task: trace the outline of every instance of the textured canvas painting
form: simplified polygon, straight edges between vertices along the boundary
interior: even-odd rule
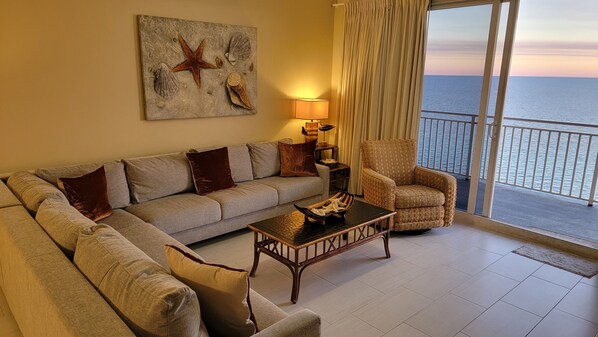
[[[248,115],[257,113],[257,29],[253,27],[219,24],[150,16],[138,16],[146,120],[155,120]]]

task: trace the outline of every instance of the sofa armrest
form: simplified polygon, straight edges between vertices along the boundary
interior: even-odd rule
[[[313,312],[307,309],[303,309],[289,316],[261,331],[254,335],[254,337],[319,337],[321,333],[321,321],[319,316]]]
[[[443,172],[417,166],[415,170],[415,184],[421,185],[433,188],[439,190],[445,194],[445,204],[444,225],[449,226],[452,222],[455,214],[456,192],[456,181],[455,177]]]
[[[324,184],[322,194],[323,199],[327,199],[329,195],[330,175],[330,169],[327,165],[316,164],[317,172],[318,170],[318,175],[324,180]]]
[[[0,208],[15,206],[21,205],[21,203],[17,198],[8,188],[1,179],[0,182]]]
[[[364,168],[362,171],[362,184],[365,201],[374,205],[391,210],[395,211],[395,201],[396,197],[395,192],[396,184],[394,180],[368,168]]]
[[[68,202],[66,196],[55,186],[40,178],[34,174],[27,171],[22,171],[12,174],[7,181],[7,185],[14,194],[29,212],[35,213],[43,201],[47,198],[56,198]]]

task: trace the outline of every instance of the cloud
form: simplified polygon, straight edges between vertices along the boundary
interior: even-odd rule
[[[436,54],[472,55],[484,55],[486,51],[487,45],[486,41],[473,41],[451,40],[445,40],[441,41],[428,41],[427,49],[427,53]]]
[[[523,42],[516,41],[514,48],[514,55],[556,55],[561,56],[598,57],[598,42],[584,42],[554,41],[548,42],[544,41],[527,41]]]

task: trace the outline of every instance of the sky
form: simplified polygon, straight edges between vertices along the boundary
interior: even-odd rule
[[[520,5],[510,75],[515,76],[586,77],[598,77],[598,0],[520,0]],[[483,75],[486,48],[491,12],[491,5],[486,5],[444,10],[430,11],[426,61],[426,75]],[[493,74],[498,74],[508,11],[508,3],[504,3],[501,13],[501,29],[499,34],[498,51]]]

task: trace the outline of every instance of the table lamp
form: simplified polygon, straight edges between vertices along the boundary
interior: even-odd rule
[[[327,100],[315,99],[297,99],[295,102],[295,118],[309,120],[302,131],[305,136],[305,143],[318,138],[318,134],[319,122],[314,122],[314,120],[328,119],[329,102]]]

